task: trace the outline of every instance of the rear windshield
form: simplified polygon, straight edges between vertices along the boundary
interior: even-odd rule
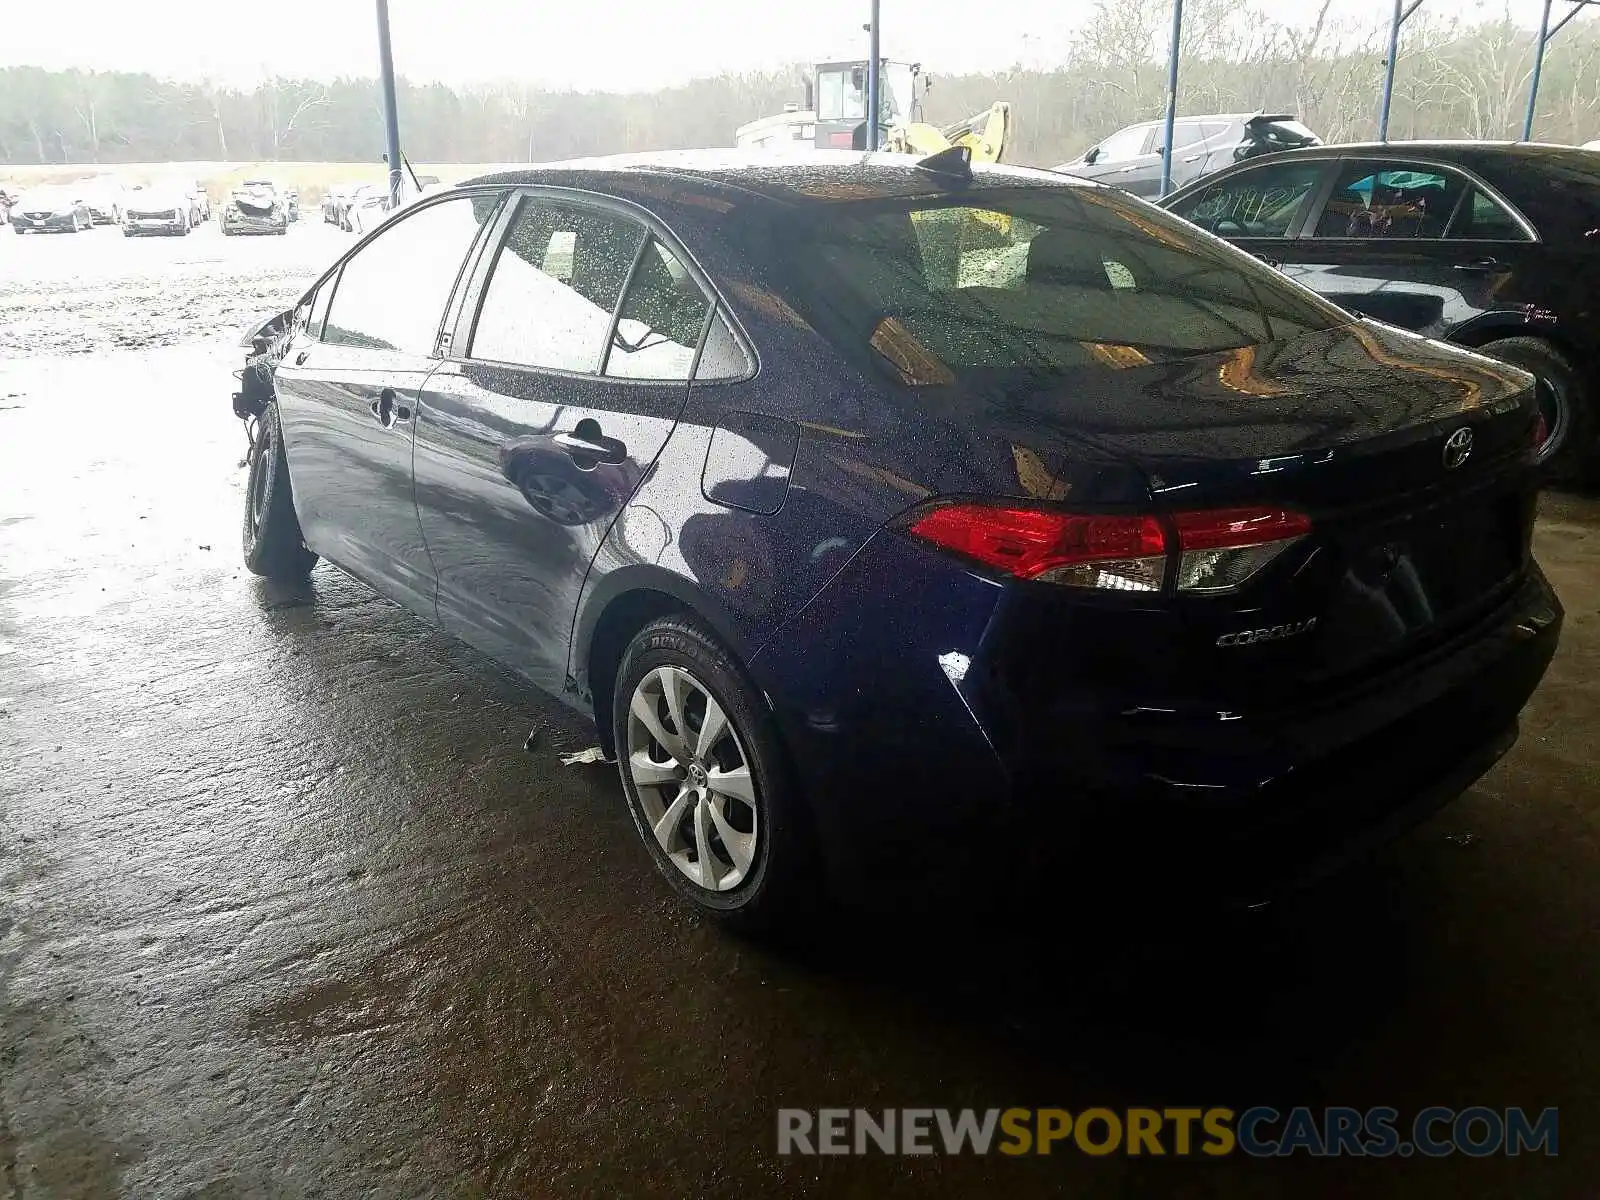
[[[1106,188],[989,189],[969,199],[902,199],[889,204],[820,207],[785,228],[777,242],[784,291],[814,326],[847,351],[870,351],[885,373],[913,386],[949,384],[1007,372],[1049,377],[1094,364],[1122,368],[1170,361],[1288,338],[1347,323],[1350,318],[1238,251],[1165,213]]]

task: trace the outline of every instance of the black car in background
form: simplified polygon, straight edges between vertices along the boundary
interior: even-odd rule
[[[1255,113],[1187,116],[1175,121],[1170,184],[1177,189],[1237,162],[1286,149],[1319,145],[1321,139],[1292,115]],[[1079,158],[1055,167],[1056,171],[1104,182],[1149,199],[1160,195],[1164,121],[1152,121],[1126,127],[1085,151]]]
[[[1292,279],[1353,312],[1487,353],[1524,367],[1539,377],[1544,431],[1540,457],[1554,476],[1592,481],[1600,477],[1600,426],[1595,408],[1600,356],[1600,155],[1573,147],[1479,142],[1420,142],[1331,146],[1289,152],[1262,162],[1241,164],[1175,194],[1165,202],[1167,208],[1260,257]]]
[[[817,886],[895,890],[970,854],[954,883],[988,890],[1062,852],[1085,866],[1123,861],[1115,882],[1245,897],[1379,841],[1456,795],[1505,751],[1559,638],[1561,610],[1533,558],[1535,379],[1517,368],[1346,314],[1224,243],[1135,197],[1044,171],[967,167],[964,157],[810,151],[632,156],[494,174],[403,206],[335,263],[290,310],[262,324],[234,406],[253,434],[241,543],[251,571],[294,582],[322,556],[595,718],[647,851],[674,886],[708,912],[753,921],[804,912]]]
[[[25,194],[9,208],[9,221],[16,233],[70,232],[76,233],[92,228],[93,218],[87,205],[67,187],[47,185],[35,188]]]

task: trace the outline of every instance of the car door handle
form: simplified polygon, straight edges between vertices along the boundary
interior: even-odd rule
[[[298,366],[304,364],[309,354],[309,350],[301,350],[296,356],[294,360],[294,365]]]
[[[1185,163],[1193,163],[1201,160],[1204,156],[1200,154],[1188,156],[1181,160]]]
[[[409,421],[412,416],[411,408],[398,402],[397,393],[391,388],[384,388],[368,406],[371,413],[385,429],[392,427],[398,422]]]
[[[575,431],[558,433],[553,438],[554,443],[559,446],[581,466],[601,463],[620,464],[627,460],[626,445],[619,440],[602,435],[597,423],[588,418],[579,423]]]
[[[1460,272],[1484,273],[1505,272],[1511,269],[1509,265],[1500,263],[1495,259],[1490,257],[1472,260],[1468,262],[1453,264],[1453,269]]]

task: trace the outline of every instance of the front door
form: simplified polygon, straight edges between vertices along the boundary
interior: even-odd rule
[[[1430,165],[1350,160],[1342,163],[1327,202],[1283,265],[1286,274],[1348,310],[1431,336],[1448,337],[1453,330],[1485,312],[1510,306],[1508,287],[1533,245],[1523,225],[1491,196],[1455,171]]]
[[[542,194],[524,196],[497,254],[487,255],[453,336],[454,352],[429,380],[420,401],[414,475],[421,524],[437,574],[440,625],[557,694],[564,689],[573,616],[586,573],[613,520],[650,470],[679,417],[710,306],[706,295],[675,253],[629,211]]]
[[[434,573],[421,537],[412,490],[412,442],[418,394],[439,360],[433,355],[439,327],[465,258],[496,200],[493,196],[460,195],[403,215],[355,252],[323,286],[334,288],[324,321],[298,332],[276,374],[275,383],[298,516],[309,547],[409,608],[433,617]]]

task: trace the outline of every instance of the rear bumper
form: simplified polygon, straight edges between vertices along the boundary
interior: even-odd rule
[[[995,585],[916,553],[879,557],[865,553],[751,661],[752,671],[775,705],[836,889],[851,896],[886,891],[925,898],[932,890],[1070,878],[1092,886],[1110,870],[1119,887],[1178,888],[1225,902],[1256,903],[1323,875],[1421,820],[1471,785],[1515,743],[1518,714],[1542,678],[1559,640],[1563,611],[1537,566],[1492,612],[1443,646],[1356,690],[1292,711],[1247,718],[1225,713],[1138,712],[1119,705],[1019,706],[986,658],[1000,602]]]

